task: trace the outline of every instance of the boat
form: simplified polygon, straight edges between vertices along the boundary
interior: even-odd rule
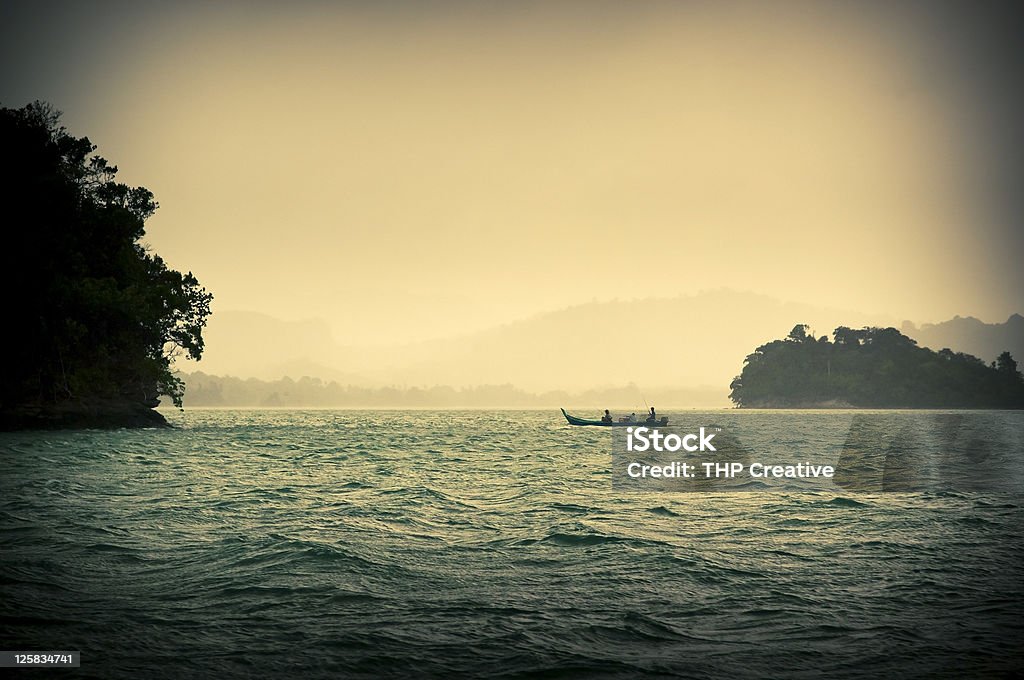
[[[628,421],[617,421],[607,422],[599,420],[592,420],[580,418],[568,414],[564,408],[560,408],[562,413],[570,425],[579,426],[591,426],[620,427],[644,425],[667,426],[668,422],[668,417],[662,417],[658,420],[653,422],[639,420],[630,422]]]

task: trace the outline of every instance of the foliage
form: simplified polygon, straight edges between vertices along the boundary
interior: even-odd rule
[[[762,345],[746,358],[742,373],[731,384],[731,399],[741,407],[811,407],[825,405],[895,408],[1024,408],[1024,380],[1009,352],[1004,352],[990,367],[974,356],[945,349],[937,352],[921,347],[894,328],[835,328],[832,343],[824,335],[817,341],[804,325],[797,325],[787,338]]]
[[[98,400],[131,401],[155,406],[159,394],[167,395],[180,407],[184,384],[169,370],[172,358],[182,353],[199,360],[203,351],[202,335],[212,298],[192,274],[174,271],[142,244],[145,222],[158,207],[150,190],[115,182],[118,169],[94,153],[96,148],[87,137],[74,138],[59,123],[60,113],[39,101],[20,109],[0,108],[0,138],[4,150],[2,279],[8,303],[2,344],[6,375],[0,386],[0,408]]]

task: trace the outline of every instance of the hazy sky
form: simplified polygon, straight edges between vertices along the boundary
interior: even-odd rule
[[[43,98],[63,110],[70,131],[89,136],[128,182],[153,189],[162,207],[148,226],[148,242],[176,268],[191,269],[216,296],[214,309],[252,309],[287,319],[324,317],[342,342],[391,341],[445,335],[583,301],[683,294],[724,285],[789,300],[924,321],[971,314],[993,322],[1024,309],[1021,236],[1022,132],[1020,18],[1009,11],[976,3],[629,2],[99,3],[4,4],[0,14],[0,101],[10,107]]]

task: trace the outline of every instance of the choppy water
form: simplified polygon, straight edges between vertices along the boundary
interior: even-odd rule
[[[999,676],[1021,671],[1024,622],[1024,516],[1019,494],[972,492],[857,494],[836,490],[794,493],[632,493],[611,488],[608,431],[566,426],[558,413],[249,411],[189,410],[170,431],[96,431],[0,434],[0,640],[4,649],[76,649],[82,652],[81,670],[48,671],[56,677],[405,677],[422,675],[772,677]],[[789,432],[805,444],[830,447],[852,417],[843,413],[739,413],[749,430]],[[1018,450],[999,463],[1019,477],[1024,466]],[[1020,433],[1022,413],[991,414]]]

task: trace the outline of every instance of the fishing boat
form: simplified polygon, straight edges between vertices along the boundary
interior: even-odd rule
[[[632,422],[625,420],[607,422],[599,420],[592,420],[580,418],[568,414],[564,408],[560,408],[562,413],[570,425],[579,426],[591,426],[620,427],[646,425],[666,426],[668,423],[668,417],[662,417],[658,420],[653,422],[637,420]]]

